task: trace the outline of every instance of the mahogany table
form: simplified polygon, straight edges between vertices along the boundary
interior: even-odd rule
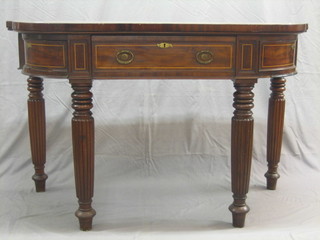
[[[307,24],[139,24],[91,23],[86,24],[74,23],[29,23],[7,21],[7,28],[18,32],[20,65],[23,74],[29,75],[28,82],[29,97],[28,104],[29,127],[32,159],[35,169],[33,177],[37,192],[45,191],[45,183],[47,176],[44,171],[46,153],[45,132],[45,108],[43,96],[43,77],[60,78],[68,78],[73,89],[72,98],[72,106],[74,110],[72,121],[72,132],[76,191],[79,202],[79,207],[75,214],[79,219],[81,230],[88,230],[92,228],[92,222],[95,212],[91,205],[93,196],[94,172],[94,120],[90,110],[93,106],[91,88],[93,79],[148,79],[157,78],[174,79],[231,79],[236,90],[233,96],[235,110],[232,119],[231,154],[232,191],[234,200],[229,208],[233,216],[233,227],[244,227],[246,213],[250,210],[245,201],[249,185],[253,138],[253,122],[252,112],[254,95],[252,90],[259,77],[271,77],[271,94],[269,100],[267,144],[267,155],[268,169],[265,175],[268,189],[275,189],[279,175],[277,171],[281,149],[285,102],[284,96],[285,84],[285,76],[296,74],[297,50],[297,34],[307,31]]]

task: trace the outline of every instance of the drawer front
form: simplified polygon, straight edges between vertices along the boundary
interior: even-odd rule
[[[110,73],[109,76],[123,76],[124,72],[130,73],[130,76],[148,75],[148,72],[155,74],[175,72],[171,74],[183,74],[182,71],[186,74],[188,70],[198,72],[213,72],[232,73],[234,68],[234,54],[235,38],[231,37],[183,37],[169,36],[165,37],[153,36],[130,36],[118,38],[113,36],[94,36],[92,40],[93,66],[93,71],[98,74],[106,72]]]
[[[61,68],[65,69],[67,67],[66,62],[67,62],[66,49],[66,43],[61,41],[25,41],[25,48],[26,64],[33,67],[46,68]]]
[[[266,71],[284,69],[291,68],[295,68],[296,62],[296,51],[297,45],[296,40],[288,40],[286,41],[262,41],[261,44],[261,58],[260,71]]]
[[[21,55],[23,56],[22,63],[22,72],[27,75],[51,76],[58,77],[64,77],[68,76],[68,54],[67,41],[53,40],[35,39],[31,38],[34,37],[29,35],[24,37],[22,46],[24,53]]]

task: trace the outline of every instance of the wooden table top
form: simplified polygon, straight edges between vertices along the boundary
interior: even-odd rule
[[[233,34],[237,33],[246,34],[265,33],[269,34],[298,33],[305,32],[308,28],[308,24],[229,24],[191,23],[59,23],[25,22],[21,22],[7,21],[6,25],[8,29],[20,32],[32,33],[32,32],[55,33],[98,33],[119,32],[126,33],[124,32],[159,33],[166,33],[185,32],[199,34],[199,33],[216,34],[222,33],[225,34]]]

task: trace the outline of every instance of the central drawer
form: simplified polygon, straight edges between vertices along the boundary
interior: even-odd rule
[[[222,76],[233,74],[235,58],[235,38],[231,37],[205,36],[206,37],[194,36],[124,36],[119,37],[115,36],[92,36],[92,46],[93,70],[94,76],[117,78],[125,77],[160,77],[165,74],[169,77],[175,78],[192,76],[196,76],[209,78],[218,77],[216,74],[220,72]],[[215,73],[216,77],[210,74]]]

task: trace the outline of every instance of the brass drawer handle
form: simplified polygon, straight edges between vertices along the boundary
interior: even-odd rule
[[[208,50],[205,50],[197,52],[196,57],[197,62],[201,64],[208,64],[212,62],[214,56],[212,52]]]
[[[134,59],[134,54],[129,50],[122,50],[118,52],[117,51],[116,58],[117,62],[120,64],[130,64]]]

